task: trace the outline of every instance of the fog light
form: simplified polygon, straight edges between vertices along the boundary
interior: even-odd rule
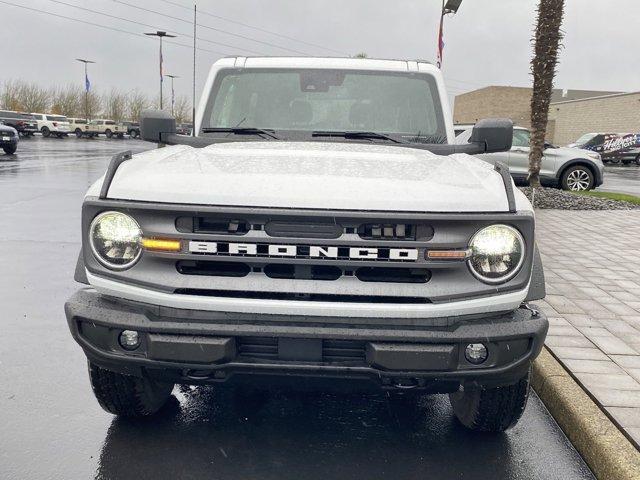
[[[127,350],[133,350],[137,348],[140,344],[140,337],[137,331],[125,330],[120,334],[119,338],[119,342],[122,347]]]
[[[465,349],[465,358],[471,363],[477,365],[482,364],[487,359],[488,355],[487,349],[484,344],[478,343],[473,343],[467,345]]]

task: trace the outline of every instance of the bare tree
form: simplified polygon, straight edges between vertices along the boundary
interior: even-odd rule
[[[176,97],[174,107],[174,114],[177,123],[186,123],[191,121],[192,112],[191,103],[187,95],[180,95]]]
[[[107,117],[116,121],[122,120],[125,118],[127,103],[127,95],[123,92],[115,88],[112,88],[109,93],[104,95],[104,112]]]
[[[147,96],[143,93],[136,89],[130,92],[127,98],[127,118],[132,121],[136,122],[139,121],[140,114],[143,109],[149,108],[150,102]]]
[[[3,83],[2,87],[2,91],[0,94],[0,105],[3,109],[16,111],[21,109],[19,98],[20,82],[15,80],[8,80]]]
[[[529,167],[528,181],[531,187],[540,187],[540,180],[539,175],[545,140],[549,107],[557,63],[558,52],[563,34],[561,28],[564,12],[564,0],[539,0],[537,20],[534,43],[534,56],[531,62],[531,69],[533,76],[533,89],[531,101],[531,124],[532,132],[530,142]]]
[[[61,114],[70,117],[77,117],[83,115],[84,109],[84,93],[81,87],[71,84],[64,87],[56,87],[50,90],[51,102],[50,113]]]
[[[85,106],[84,99],[84,95],[83,98],[82,111],[85,118],[89,120],[95,118],[100,114],[102,107],[102,98],[97,93],[93,91],[89,91],[87,95],[87,100]]]
[[[47,90],[33,83],[29,83],[22,81],[18,81],[17,84],[15,108],[17,110],[29,112],[46,112],[49,106],[50,100],[50,92]]]

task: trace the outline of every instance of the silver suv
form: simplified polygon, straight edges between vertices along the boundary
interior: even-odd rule
[[[541,184],[549,186],[558,186],[565,190],[579,191],[590,190],[602,184],[604,167],[601,157],[598,153],[578,148],[558,147],[546,143],[540,171]],[[509,151],[477,155],[477,157],[492,164],[501,162],[508,166],[510,173],[516,182],[525,180],[528,174],[530,131],[521,127],[514,127],[512,146]],[[467,144],[471,135],[472,128],[467,128],[458,135],[455,140],[456,144]]]

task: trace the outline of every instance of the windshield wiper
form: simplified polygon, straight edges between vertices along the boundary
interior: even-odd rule
[[[276,136],[273,130],[256,128],[254,127],[211,127],[209,128],[203,128],[202,131],[204,133],[231,133],[239,135],[255,135],[266,136],[276,140],[280,140],[279,136]]]
[[[312,131],[312,137],[339,137],[349,139],[378,139],[391,141],[395,143],[409,143],[409,142],[391,137],[391,136],[376,132],[350,131]]]

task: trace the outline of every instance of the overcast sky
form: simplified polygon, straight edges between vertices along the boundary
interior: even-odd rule
[[[3,52],[0,80],[25,79],[47,86],[83,81],[82,65],[74,61],[76,57],[92,59],[98,63],[89,67],[94,90],[105,91],[115,86],[130,89],[137,88],[151,95],[158,92],[158,38],[139,35],[145,31],[160,29],[177,33],[176,43],[190,44],[192,12],[180,6],[193,8],[193,2],[186,0],[0,0],[0,43]],[[200,11],[197,60],[197,93],[198,97],[210,64],[224,55],[296,55],[294,51],[310,55],[351,55],[364,51],[371,57],[434,60],[440,0],[210,0],[197,2]],[[458,14],[445,19],[445,48],[443,69],[451,96],[488,85],[529,86],[529,65],[536,0],[464,0]],[[557,88],[640,91],[640,70],[638,66],[640,3],[636,0],[566,0],[566,11],[563,29],[566,33],[556,84]],[[166,45],[164,56],[165,73],[182,76],[176,82],[176,93],[190,94],[192,50],[184,46]],[[121,30],[117,32],[48,14],[44,11]],[[11,6],[6,3],[20,4],[33,10]],[[238,22],[258,28],[250,28],[231,22]]]

